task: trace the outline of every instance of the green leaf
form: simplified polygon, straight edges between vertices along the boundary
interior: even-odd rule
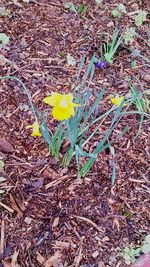
[[[150,252],[150,235],[148,235],[144,238],[146,239],[144,240],[141,248],[143,253],[146,254]]]
[[[76,61],[73,56],[72,57],[70,53],[68,53],[67,56],[67,61],[68,65],[73,66],[77,65],[76,64]]]
[[[10,10],[5,8],[6,7],[0,7],[0,17],[3,16],[1,17],[6,16],[10,16],[11,12]]]
[[[125,5],[121,3],[121,5],[120,3],[117,7],[117,9],[123,13],[127,13]]]
[[[136,259],[136,257],[139,257],[141,252],[141,248],[140,247],[136,248],[135,249],[131,243],[129,246],[125,247],[122,253],[121,254],[121,255],[124,259],[126,264],[129,265],[133,263],[135,263]]]
[[[64,5],[65,9],[67,9],[71,12],[73,12],[77,14],[77,11],[73,3],[71,2],[69,2]]]
[[[82,14],[86,12],[87,8],[87,6],[85,6],[82,2],[79,6],[78,11],[77,9],[78,14]]]
[[[118,48],[121,45],[123,38],[122,34],[119,38],[119,31],[120,30],[116,29],[113,35],[111,43],[109,43],[109,39],[108,38],[107,42],[104,47],[104,57],[107,63],[108,63],[112,64],[113,62],[113,58]]]
[[[113,11],[112,9],[112,14],[115,18],[116,17],[120,18],[122,15],[118,10],[119,9],[114,9]]]
[[[141,26],[142,25],[144,21],[146,21],[147,12],[142,10],[139,10],[137,15],[135,17],[135,22],[136,26]]]
[[[7,45],[9,42],[9,37],[4,33],[0,33],[0,41],[3,45]]]
[[[131,61],[131,67],[133,68],[137,66],[137,61],[135,60],[133,61]]]
[[[133,43],[134,39],[134,38],[136,35],[136,33],[135,28],[131,27],[130,28],[126,28],[126,30],[123,35],[124,40],[126,45],[131,44]]]

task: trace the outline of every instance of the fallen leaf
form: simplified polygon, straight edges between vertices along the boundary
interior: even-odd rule
[[[3,266],[6,267],[11,267],[11,260],[9,259],[4,259],[3,262]]]
[[[17,213],[17,215],[20,219],[23,215],[23,212],[22,211],[18,205],[18,202],[17,204],[16,200],[12,194],[8,195],[10,196],[10,202],[12,209],[16,211]]]
[[[60,253],[58,250],[54,255],[47,259],[43,265],[43,267],[63,267],[63,266],[60,260]]]
[[[101,262],[98,262],[98,267],[105,267],[105,265],[103,261],[99,261]]]
[[[7,258],[6,257],[3,261],[3,267],[20,267],[20,264],[19,266],[17,262],[19,251],[15,251],[13,255],[11,257]]]
[[[15,251],[13,255],[12,256],[12,260],[11,267],[18,267],[19,265],[18,266],[17,262],[19,251]]]
[[[54,218],[54,220],[52,226],[53,228],[58,226],[59,222],[59,217],[58,217]]]
[[[12,145],[7,141],[3,138],[0,138],[0,151],[10,153],[14,152],[14,149]]]
[[[36,256],[37,261],[41,264],[39,265],[43,265],[44,261],[45,263],[45,258],[37,251],[36,250],[36,254],[37,258]]]
[[[76,61],[73,56],[72,57],[70,53],[68,53],[67,56],[67,61],[68,65],[73,66],[77,65],[76,64]]]
[[[56,241],[54,246],[61,249],[65,249],[65,248],[69,249],[70,245],[70,243],[68,242],[60,241]]]

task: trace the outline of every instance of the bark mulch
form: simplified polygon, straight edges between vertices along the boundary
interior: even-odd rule
[[[62,168],[60,164],[49,155],[45,142],[41,139],[30,137],[30,131],[25,128],[34,121],[25,95],[16,81],[8,80],[0,80],[0,164],[4,163],[0,170],[0,176],[6,179],[0,185],[0,189],[4,191],[0,200],[1,226],[0,267],[40,267],[61,266],[102,267],[126,267],[124,261],[120,256],[120,252],[125,245],[132,242],[138,245],[150,231],[150,201],[149,150],[150,144],[149,140],[150,126],[148,121],[144,121],[140,135],[135,139],[138,129],[139,116],[128,116],[123,119],[118,126],[118,131],[129,124],[129,131],[119,139],[115,131],[112,136],[116,153],[117,175],[115,185],[111,186],[112,166],[112,157],[110,151],[105,151],[101,154],[88,174],[83,180],[77,179],[77,172],[73,162],[68,168]],[[37,1],[31,0],[28,4],[18,0],[18,4],[2,0],[0,4],[11,11],[11,16],[0,17],[0,31],[6,33],[10,38],[10,44],[7,49],[1,49],[0,54],[3,59],[0,63],[0,76],[12,75],[21,79],[31,93],[33,101],[40,111],[43,107],[42,98],[52,91],[70,92],[83,52],[83,48],[87,47],[87,63],[99,43],[99,33],[104,32],[112,33],[118,23],[121,31],[127,26],[132,26],[133,21],[126,16],[120,20],[112,18],[111,11],[120,1],[104,1],[105,5],[98,7],[94,1],[84,1],[88,11],[83,15],[77,15],[64,9],[65,1]],[[145,89],[149,87],[148,80],[144,76],[150,72],[142,59],[137,58],[137,68],[131,68],[131,61],[135,59],[128,50],[123,48],[117,54],[113,64],[102,70],[96,70],[92,85],[93,99],[103,86],[107,86],[107,92],[101,107],[106,110],[111,107],[107,97],[113,93],[125,94],[129,92],[128,83],[124,80],[129,75],[139,78]],[[127,1],[126,6],[131,13],[137,8],[148,11],[150,1]],[[148,56],[149,52],[145,43],[137,38],[134,45]],[[77,62],[77,66],[69,66],[66,61],[67,52],[73,55]],[[139,30],[139,34],[145,38],[148,27],[146,23]],[[80,1],[73,1],[79,7]],[[50,123],[55,123],[52,119]]]

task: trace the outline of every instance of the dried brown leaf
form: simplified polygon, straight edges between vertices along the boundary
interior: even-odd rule
[[[10,196],[10,202],[12,209],[16,211],[17,213],[17,215],[20,219],[23,215],[23,212],[22,211],[17,204],[16,200],[12,194],[8,195]]]
[[[3,138],[0,138],[0,151],[10,153],[14,152],[14,149],[12,145],[7,141]]]
[[[13,255],[12,254],[11,258],[7,258],[3,260],[3,266],[6,267],[20,267],[20,264],[19,266],[17,262],[19,251],[15,251]]]
[[[43,266],[46,267],[63,267],[63,266],[60,260],[60,253],[58,250],[55,254],[46,260]]]
[[[37,251],[36,250],[36,255],[37,257],[36,258],[38,262],[39,262],[42,266],[45,261],[45,258]]]
[[[52,226],[53,228],[58,226],[59,222],[59,217],[58,217],[54,218],[54,220]]]

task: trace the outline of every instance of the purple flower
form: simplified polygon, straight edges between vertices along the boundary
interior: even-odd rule
[[[97,62],[96,64],[96,67],[100,69],[102,69],[106,67],[107,65],[108,64],[104,61],[99,62],[101,61]]]

